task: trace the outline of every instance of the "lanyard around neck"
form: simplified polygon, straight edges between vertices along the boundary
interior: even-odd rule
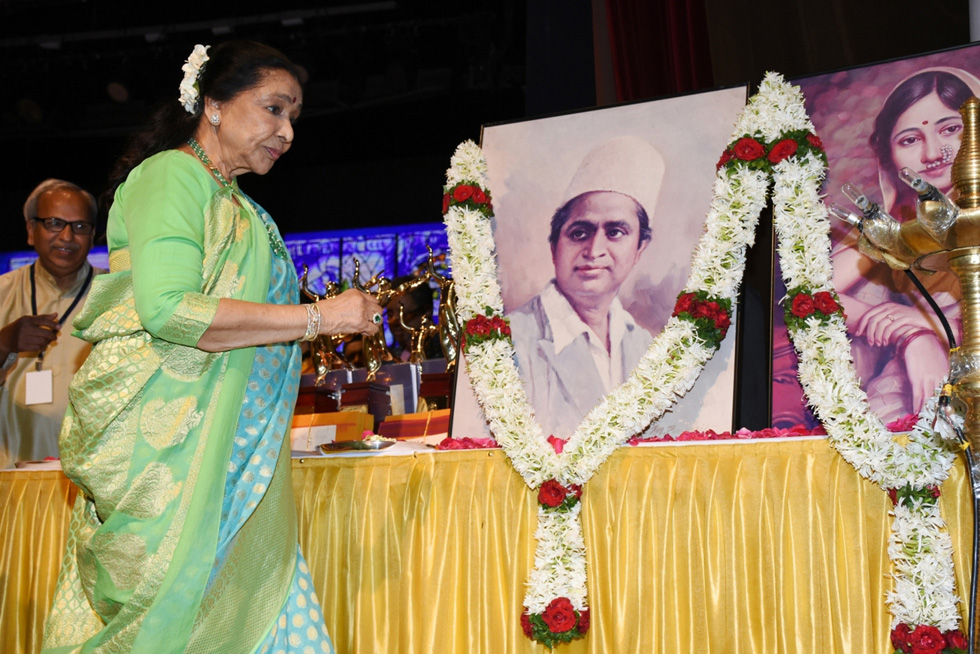
[[[59,325],[63,323],[77,306],[84,295],[93,277],[94,269],[90,266],[83,284],[81,288],[74,298],[71,304],[61,317],[57,321]],[[38,315],[36,291],[35,270],[35,263],[31,263],[29,273],[31,289],[31,309],[34,316]],[[38,356],[37,367],[39,370],[45,353],[41,351]]]

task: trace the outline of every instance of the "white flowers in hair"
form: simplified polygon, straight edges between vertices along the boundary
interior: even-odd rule
[[[184,76],[179,86],[180,90],[179,101],[186,111],[192,115],[195,111],[199,98],[199,91],[198,80],[203,66],[209,59],[207,52],[210,46],[197,44],[183,66]]]

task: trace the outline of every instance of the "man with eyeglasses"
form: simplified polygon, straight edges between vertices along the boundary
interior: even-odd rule
[[[98,207],[92,194],[69,182],[49,178],[34,189],[23,206],[28,242],[39,256],[34,263],[0,276],[0,434],[0,469],[11,467],[18,461],[58,457],[58,436],[68,400],[67,393],[69,382],[89,353],[90,344],[70,335],[71,319],[79,310],[90,288],[93,275],[104,271],[93,269],[86,259],[93,244]]]

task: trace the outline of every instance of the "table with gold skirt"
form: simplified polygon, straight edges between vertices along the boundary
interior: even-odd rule
[[[673,653],[680,651],[744,654],[800,652],[878,654],[889,651],[889,619],[884,596],[891,586],[887,553],[891,504],[885,493],[860,477],[823,438],[782,441],[724,442],[624,448],[613,455],[584,489],[582,519],[588,551],[588,592],[593,624],[586,639],[558,647],[559,653]],[[299,517],[299,535],[336,649],[339,653],[547,652],[524,637],[519,622],[526,580],[533,563],[536,499],[500,451],[481,450],[293,460],[293,483]],[[74,488],[60,472],[0,471],[0,652],[37,652],[63,549]],[[942,508],[954,544],[957,590],[962,598],[968,593],[972,514],[964,465],[960,460],[943,488]]]

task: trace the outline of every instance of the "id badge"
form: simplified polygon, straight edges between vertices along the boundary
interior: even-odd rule
[[[26,377],[26,405],[48,404],[53,402],[53,375],[51,369],[27,372]]]

